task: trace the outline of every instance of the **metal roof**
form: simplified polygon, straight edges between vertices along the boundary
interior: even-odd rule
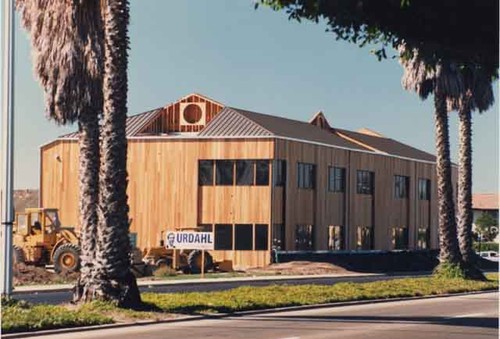
[[[144,128],[147,123],[151,122],[154,117],[161,112],[162,108],[158,108],[152,110],[131,116],[127,117],[126,126],[126,136],[129,137],[134,136]],[[61,136],[57,139],[77,139],[79,134],[77,131]]]
[[[336,135],[309,123],[276,116],[253,112],[232,107],[225,107],[205,128],[199,135],[205,137],[236,137],[269,136],[282,137],[325,144],[340,147],[367,151],[368,149],[340,137]]]
[[[402,157],[422,160],[432,162],[436,162],[436,157],[433,155],[400,142],[390,138],[385,137],[381,137],[335,128],[334,131],[344,135],[381,152]]]

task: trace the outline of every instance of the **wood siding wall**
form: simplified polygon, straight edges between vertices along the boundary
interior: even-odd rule
[[[129,179],[128,192],[130,211],[129,216],[132,220],[131,232],[138,232],[137,244],[141,249],[159,245],[161,231],[197,226],[200,222],[206,224],[225,223],[254,223],[270,224],[270,204],[271,186],[231,187],[224,186],[198,187],[198,159],[271,159],[273,155],[273,142],[268,140],[228,140],[204,141],[160,139],[129,139],[128,167]],[[51,144],[42,150],[42,206],[59,208],[61,221],[65,225],[78,225],[78,145],[76,141],[64,141]],[[213,251],[214,259],[231,261],[234,268],[263,266],[269,263],[269,251]],[[61,161],[56,160],[59,154]]]
[[[438,248],[437,194],[434,165],[397,158],[340,149],[280,139],[214,140],[179,140],[163,138],[151,139],[129,139],[128,167],[129,177],[128,193],[130,209],[131,231],[138,233],[138,247],[143,248],[159,245],[161,231],[170,230],[202,224],[231,223],[268,224],[270,237],[273,224],[285,223],[285,250],[295,250],[295,226],[301,224],[314,226],[315,250],[324,250],[328,248],[328,225],[345,226],[345,249],[356,249],[356,226],[374,226],[374,249],[387,250],[392,248],[392,227],[408,227],[409,248],[415,248],[419,227],[431,227],[431,248]],[[61,220],[64,225],[78,225],[78,143],[74,141],[57,141],[41,148],[41,206],[59,208]],[[280,159],[286,161],[287,169],[286,186],[280,187],[264,186],[198,186],[198,163],[199,159]],[[270,251],[214,251],[214,259],[231,261],[234,268],[262,266],[268,264],[270,259]],[[316,164],[316,189],[298,189],[297,184],[297,162]],[[375,192],[373,196],[356,193],[356,170],[367,170],[375,172]],[[328,166],[342,167],[346,169],[346,185],[344,193],[328,192]],[[409,199],[394,199],[394,175],[410,176]],[[431,202],[419,200],[417,196],[418,178],[431,179]],[[453,168],[453,182],[455,188],[457,170]]]
[[[434,165],[393,157],[339,149],[287,140],[276,140],[276,158],[287,160],[286,211],[283,219],[282,213],[282,188],[277,188],[273,198],[273,223],[286,223],[286,250],[295,250],[295,225],[306,224],[314,225],[315,250],[326,250],[328,242],[328,225],[344,225],[346,249],[356,249],[356,227],[361,226],[374,227],[374,249],[387,250],[393,249],[392,238],[392,229],[396,227],[405,227],[408,231],[408,248],[416,248],[418,227],[430,227],[431,237],[430,247],[438,248],[437,235],[437,195]],[[313,190],[297,188],[297,162],[316,164],[316,188]],[[342,167],[346,169],[346,182],[345,193],[328,192],[328,170],[330,166]],[[365,170],[374,172],[374,195],[357,194],[357,170]],[[396,199],[394,192],[394,175],[410,177],[408,199]],[[431,201],[418,200],[418,178],[431,179]],[[456,182],[456,168],[454,171],[454,182]]]

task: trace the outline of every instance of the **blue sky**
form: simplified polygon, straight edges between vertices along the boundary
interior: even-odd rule
[[[433,99],[422,102],[415,94],[404,91],[401,86],[402,69],[396,60],[379,61],[369,53],[369,48],[361,48],[334,39],[321,24],[290,22],[285,13],[277,13],[265,8],[254,9],[252,0],[146,0],[131,0],[129,91],[129,114],[134,114],[164,105],[192,92],[199,92],[228,105],[307,121],[317,110],[322,110],[333,126],[355,130],[366,127],[434,154]],[[43,109],[43,92],[33,76],[28,37],[20,27],[16,31],[16,73],[15,188],[37,188],[39,184],[39,146],[76,127],[58,127],[45,119]],[[474,132],[474,192],[498,191],[498,102],[487,112],[475,116],[473,128]],[[453,158],[456,159],[458,138],[456,114],[452,114],[450,122]],[[498,101],[498,83],[495,83],[495,94]]]

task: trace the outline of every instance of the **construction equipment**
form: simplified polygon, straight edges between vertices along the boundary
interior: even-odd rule
[[[186,273],[192,273],[196,274],[201,272],[202,264],[202,252],[199,250],[177,250],[166,248],[164,245],[164,233],[162,230],[160,237],[160,246],[147,248],[143,254],[143,261],[149,265],[158,268],[165,266],[171,267],[176,270],[179,269]],[[205,269],[208,270],[213,269],[215,264],[212,257],[209,252],[205,252],[204,258],[205,262]],[[188,231],[186,230],[195,231],[204,231],[204,227],[195,227],[191,228],[180,228],[175,230]]]
[[[17,212],[13,231],[14,255],[14,262],[32,265],[42,266],[50,264],[54,264],[54,270],[58,273],[67,273],[77,271],[80,263],[80,254],[79,239],[73,227],[62,227],[59,220],[58,209],[50,208],[28,208],[23,212]]]

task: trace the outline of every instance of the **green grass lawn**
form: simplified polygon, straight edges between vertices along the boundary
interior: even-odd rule
[[[140,310],[126,310],[115,307],[112,303],[96,302],[79,307],[64,305],[55,306],[43,305],[32,305],[22,302],[2,303],[2,332],[6,333],[88,325],[104,324],[116,322],[131,322],[141,319],[157,320],[172,317],[174,313],[181,314],[198,314],[229,313],[248,310],[257,310],[278,307],[321,304],[357,300],[386,299],[402,297],[424,296],[498,289],[498,274],[488,274],[489,281],[483,282],[460,279],[414,278],[365,283],[339,283],[332,286],[318,285],[302,285],[298,286],[280,285],[273,285],[265,287],[241,287],[227,291],[215,292],[163,294],[157,293],[144,293],[142,297],[144,304]]]

